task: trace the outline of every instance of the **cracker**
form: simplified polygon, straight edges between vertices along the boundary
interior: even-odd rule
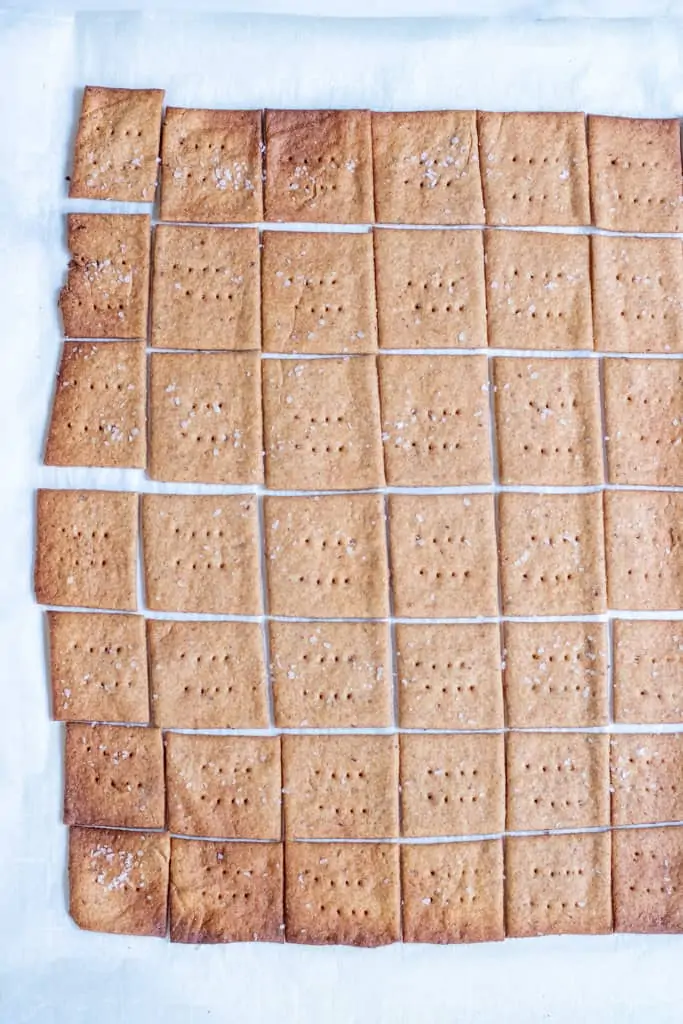
[[[162,220],[213,223],[235,223],[263,220],[261,149],[261,111],[188,109],[167,107],[163,126],[161,152],[161,191],[160,216]]]
[[[613,735],[611,744],[612,825],[623,825],[683,821],[683,787],[680,782],[683,765],[683,733],[657,734],[638,733]]]
[[[683,485],[683,365],[678,360],[657,360],[617,358],[605,360],[604,374],[607,462],[610,483],[621,484],[664,486]]]
[[[37,495],[37,542],[34,569],[35,594],[39,604],[132,611],[137,609],[137,572],[138,506],[137,495],[123,492],[82,490],[38,490]]]
[[[157,161],[160,140],[163,90],[116,89],[86,86],[84,90],[76,140],[69,190],[70,198],[103,199],[136,202],[153,202],[157,183]]]
[[[69,831],[68,871],[69,875],[69,913],[79,928],[92,931],[132,935],[165,936],[167,924],[167,903],[170,844],[169,836],[165,834],[90,828],[72,827]]]
[[[152,479],[169,481],[244,484],[261,482],[263,478],[260,370],[259,353],[230,352],[226,353],[151,354],[150,403],[149,474]]]
[[[610,883],[610,832],[597,833],[512,837],[506,841],[505,860],[506,894],[506,931],[508,936],[520,937],[556,934],[604,934],[612,931],[612,913]]]
[[[354,728],[387,727],[393,725],[392,672],[387,625],[382,623],[348,623],[336,622],[320,624],[285,622],[270,622],[271,677],[276,724],[278,728]]]
[[[49,633],[50,673],[53,718],[57,720],[149,723],[149,700],[144,619],[140,616],[126,615],[62,612],[49,612],[47,617]]]
[[[596,349],[605,351],[666,353],[683,351],[683,251],[680,239],[615,237],[594,235],[591,240],[591,268],[593,303],[593,317]]]
[[[262,606],[260,580],[257,510],[256,498],[249,495],[220,495],[211,496],[146,494],[142,500],[142,523],[145,590],[148,607],[153,610],[193,612],[215,614],[260,614]]]
[[[145,339],[147,331],[148,289],[150,265],[150,218],[146,215],[74,214],[67,216],[68,246],[71,256],[66,283],[61,292],[59,300],[65,337],[84,338]]]
[[[490,495],[474,494],[470,496],[454,495],[391,495],[389,499],[389,528],[395,615],[401,617],[467,617],[497,615],[497,580],[493,500]]]
[[[385,349],[482,348],[487,345],[483,244],[481,231],[446,231],[384,230],[374,230],[379,339],[380,347]]]
[[[517,358],[495,358],[494,365],[495,408],[500,480],[502,484],[582,486],[600,484],[603,480],[602,432],[598,362],[593,359],[568,358],[525,360]]]
[[[330,490],[362,489],[381,486],[384,482],[376,361],[371,355],[351,358],[305,360],[301,362],[275,359],[263,361],[263,405],[267,484],[272,489]]]
[[[500,564],[503,611],[505,615],[574,615],[602,613],[605,609],[605,564],[603,542],[602,498],[600,493],[578,494],[545,494],[504,493],[499,497],[500,519]]]
[[[504,938],[503,861],[503,840],[492,840],[422,845],[407,844],[401,846],[401,866],[403,921],[403,940],[408,942],[446,943],[496,941]]]
[[[69,465],[129,468],[146,468],[146,360],[144,343],[127,341],[102,344],[65,342],[59,368],[45,451],[45,465]]]
[[[442,486],[491,483],[492,479],[487,360],[485,356],[424,356],[418,359],[403,355],[387,355],[379,358],[379,373],[384,455],[387,481],[390,485],[409,486]]]
[[[387,844],[288,843],[285,848],[285,914],[287,942],[313,945],[336,944],[370,947],[396,942],[400,939],[400,909],[399,846]]]
[[[398,736],[377,735],[284,735],[282,739],[285,834],[288,839],[367,839],[398,837]]]
[[[149,651],[151,707],[153,723],[159,727],[192,729],[267,728],[269,723],[266,676],[261,628],[258,623],[196,621],[147,620],[147,632]]]
[[[638,621],[614,620],[613,625],[613,687],[614,717],[617,722],[636,723],[683,723],[683,693],[680,686],[683,675],[683,623],[679,621]]]
[[[334,618],[380,618],[388,615],[388,575],[384,502],[380,495],[330,495],[315,497],[266,497],[264,502],[265,520],[265,542],[269,612],[274,615]]]
[[[194,733],[167,733],[165,737],[167,801],[170,831],[189,836],[211,836],[227,838],[280,840],[281,835],[281,796],[280,737],[262,736],[207,735]]]
[[[396,629],[396,643],[399,725],[404,728],[447,729],[495,729],[503,727],[503,705],[501,675],[500,631],[496,624],[397,624]]]
[[[257,350],[261,347],[260,330],[259,236],[258,229],[157,225],[154,235],[154,261],[152,294],[151,343],[153,347],[178,349]]]
[[[266,153],[265,216],[267,221],[285,221],[351,223],[370,223],[373,219],[372,147],[370,113],[364,110],[265,110]]]
[[[621,491],[605,493],[605,525],[608,593],[610,608],[620,610],[682,610],[683,604],[683,494],[677,493],[634,491]]]
[[[614,918],[614,927],[616,932],[657,933],[679,933],[683,931],[683,829],[679,828],[615,829],[612,839],[612,863]]]
[[[479,224],[484,223],[484,213],[478,155],[476,111],[418,111],[396,113],[372,112],[372,130],[376,220],[383,223],[430,224],[450,225]]]
[[[566,350],[593,350],[590,279],[589,240],[587,236],[553,233],[497,230],[485,232],[485,265],[487,310],[489,345],[494,348]]]
[[[116,725],[71,723],[66,724],[65,757],[64,823],[69,824],[98,825],[128,828],[163,828],[165,823],[164,762],[161,732],[157,729]]]
[[[347,233],[266,231],[263,236],[262,274],[263,278],[263,348],[271,352],[327,354],[344,353],[373,353],[377,348],[373,243],[371,233]]]
[[[487,224],[530,226],[580,226],[590,224],[587,150],[584,114],[580,113],[498,113],[482,112],[478,118],[479,149]]]
[[[589,727],[605,725],[608,720],[607,677],[608,647],[606,627],[602,622],[507,622],[504,627],[505,695],[507,725],[513,728],[544,727]]]
[[[681,152],[679,119],[636,119],[590,115],[587,124],[591,200],[594,225],[608,230],[654,232],[677,232],[683,227],[683,210],[681,192]]]
[[[170,925],[171,942],[214,943],[260,941],[284,942],[283,881],[283,849],[280,843],[229,843],[173,838],[171,848]]]

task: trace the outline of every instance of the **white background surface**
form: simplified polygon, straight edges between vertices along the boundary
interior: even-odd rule
[[[482,946],[396,946],[373,951],[258,945],[196,947],[79,932],[66,915],[65,828],[60,824],[62,728],[49,722],[42,614],[31,597],[34,490],[38,485],[139,487],[143,478],[134,473],[49,470],[40,466],[41,447],[61,341],[55,301],[64,270],[63,212],[80,204],[65,201],[65,177],[80,88],[86,83],[165,87],[169,104],[243,106],[486,107],[504,109],[585,109],[602,112],[666,116],[683,113],[683,24],[672,21],[635,22],[347,21],[225,16],[63,15],[0,13],[0,293],[0,707],[3,713],[0,747],[0,1024],[112,1024],[276,1021],[357,1024],[533,1022],[680,1022],[683,1017],[681,986],[683,938],[622,936],[520,940]],[[503,4],[484,0],[475,6],[484,13]],[[399,12],[416,7],[408,1],[393,5]],[[644,5],[625,1],[624,14]],[[654,4],[657,13],[676,4]],[[446,6],[425,1],[425,10]],[[276,0],[261,7],[283,8]]]

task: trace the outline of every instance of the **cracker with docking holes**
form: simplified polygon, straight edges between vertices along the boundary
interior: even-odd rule
[[[614,929],[618,932],[651,933],[679,933],[683,931],[683,828],[616,829],[612,834],[612,866],[614,917]]]
[[[683,765],[683,734],[636,733],[613,735],[611,743],[612,825],[646,824],[664,822],[683,822],[683,787],[680,782]]]
[[[671,492],[613,491],[605,494],[605,526],[607,573],[607,587],[610,607],[617,610],[674,611],[683,609],[683,494]]]
[[[683,692],[681,686],[683,675],[683,625],[680,621],[620,620],[613,621],[613,696],[615,721],[622,723],[683,723]]]

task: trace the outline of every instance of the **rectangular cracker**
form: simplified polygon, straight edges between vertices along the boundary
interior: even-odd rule
[[[484,494],[462,495],[401,495],[389,497],[389,528],[395,615],[402,617],[470,617],[496,615],[498,606],[493,497]]]
[[[185,835],[227,838],[280,840],[281,836],[281,793],[280,738],[271,736],[208,735],[195,733],[165,733],[167,802],[170,832]]]
[[[152,610],[193,612],[213,614],[260,614],[262,606],[260,578],[257,505],[255,497],[250,495],[173,495],[145,494],[142,500],[143,563],[147,605]]]
[[[380,495],[328,495],[313,497],[266,497],[264,501],[265,543],[269,612],[273,615],[336,618],[382,618],[388,614],[388,573],[384,503]]]
[[[605,493],[605,524],[608,594],[610,607],[619,610],[682,610],[683,603],[683,494],[667,492],[620,491]]]
[[[138,502],[136,494],[110,491],[66,490],[38,490],[37,495],[37,542],[34,569],[35,594],[39,603],[51,605],[133,611],[137,609],[137,574]]]
[[[382,349],[482,348],[487,345],[483,242],[481,231],[442,231],[386,230],[374,230],[375,267],[378,309],[379,344]]]
[[[261,629],[259,623],[195,621],[147,620],[147,633],[149,652],[151,712],[153,724],[165,728],[202,729],[247,729],[268,727],[267,685]]]
[[[683,624],[679,621],[642,621],[614,620],[613,625],[613,689],[614,717],[617,722],[634,723],[682,723],[683,718]]]
[[[393,689],[388,627],[383,623],[357,622],[353,623],[331,622],[321,624],[286,622],[270,622],[270,654],[275,723],[278,728],[363,728],[386,727],[393,725]]]
[[[167,905],[169,870],[170,840],[167,834],[93,828],[71,827],[69,832],[68,870],[69,880],[69,913],[78,927],[91,931],[131,935],[165,936],[167,928]]]
[[[180,482],[247,484],[263,482],[260,361],[258,353],[205,353],[152,353],[150,361],[149,474],[152,479]]]
[[[283,844],[250,842],[232,843],[173,838],[171,848],[170,923],[171,941],[196,944],[259,941],[284,942],[283,878]]]
[[[69,722],[66,726],[65,759],[64,822],[68,824],[97,825],[127,828],[163,828],[165,823],[164,763],[161,731],[152,728],[97,724],[81,724]]]
[[[402,486],[440,486],[486,484],[492,481],[487,360],[485,356],[428,356],[386,355],[379,358],[380,397],[385,467],[388,484]]]
[[[623,825],[683,821],[683,787],[680,782],[683,765],[683,734],[636,733],[614,735],[611,741],[612,825]]]
[[[83,93],[68,194],[72,198],[116,200],[131,202],[153,202],[157,183],[157,161],[160,141],[162,106],[165,91],[157,89],[120,89],[86,86]]]
[[[52,717],[56,720],[71,721],[148,723],[150,716],[144,618],[140,616],[128,615],[63,612],[48,612],[47,617],[49,635],[50,679],[52,702]]]
[[[407,844],[401,846],[401,866],[403,937],[404,942],[447,943],[495,941],[504,939],[503,856],[503,844],[501,839],[453,843]]]
[[[616,932],[653,933],[679,933],[683,931],[683,829],[674,827],[614,830],[612,838],[612,868],[614,915],[614,927]]]
[[[505,852],[506,902],[506,932],[509,937],[572,934],[604,934],[612,931],[610,848],[610,832],[517,837],[507,838]]]
[[[479,165],[476,111],[414,111],[396,113],[372,112],[372,131],[376,220],[381,223],[427,224],[454,225],[484,223],[484,213]]]
[[[365,839],[394,838],[398,836],[398,736],[378,735],[290,735],[282,736],[285,835],[287,839]]]
[[[287,942],[312,945],[335,944],[370,947],[388,944],[400,940],[400,912],[399,846],[385,843],[287,843],[285,847],[285,917]]]
[[[262,241],[263,313],[263,348],[270,352],[328,354],[345,353],[371,353],[377,350],[376,308],[372,233],[265,231]]]
[[[260,307],[259,234],[257,228],[231,228],[158,225],[154,233],[154,262],[151,307],[151,346],[160,348],[208,350],[259,350],[261,346]]]
[[[144,339],[147,333],[148,287],[150,267],[150,217],[145,215],[87,214],[74,213],[67,216],[68,247],[71,257],[68,268],[67,281],[60,294],[59,301],[65,338],[85,338]]]

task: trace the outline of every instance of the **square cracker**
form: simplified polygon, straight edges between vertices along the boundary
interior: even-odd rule
[[[679,621],[617,620],[613,621],[613,696],[615,721],[630,723],[683,723],[683,622]]]
[[[257,350],[261,348],[260,329],[259,239],[258,229],[157,225],[154,234],[154,262],[151,307],[151,343],[153,347],[177,349],[242,350]]]
[[[153,202],[157,183],[157,162],[160,140],[163,90],[116,89],[86,86],[84,90],[69,188],[70,198],[104,199],[134,202]]]
[[[137,609],[137,567],[138,505],[137,494],[96,490],[39,490],[37,494],[37,542],[34,569],[35,591],[38,602],[51,605],[132,611]]]
[[[589,242],[588,236],[540,232],[494,230],[485,232],[485,265],[487,312],[489,344],[494,348],[566,350],[593,350],[590,277]]]
[[[47,616],[49,633],[50,675],[53,718],[57,720],[149,723],[149,700],[144,618],[140,616],[68,612],[49,612]]]
[[[72,827],[69,831],[68,871],[69,875],[69,913],[80,928],[92,931],[133,935],[165,936],[167,925],[167,903],[169,868],[170,840],[168,834],[91,828]]]
[[[148,289],[150,266],[150,219],[148,215],[74,214],[67,216],[68,246],[71,256],[68,268],[67,279],[59,298],[65,337],[76,338],[144,339],[147,333]]]
[[[608,720],[607,674],[608,644],[605,624],[597,622],[506,622],[504,628],[505,691],[506,721],[510,728],[587,727],[606,725]]]
[[[379,358],[380,399],[386,475],[389,485],[408,486],[439,486],[484,484],[492,481],[487,361],[485,356],[430,356],[386,355]]]
[[[255,497],[250,495],[172,495],[146,494],[142,500],[142,523],[145,590],[148,607],[153,610],[224,614],[259,615],[262,607],[259,556],[257,506]]]
[[[365,839],[394,838],[398,836],[398,737],[385,735],[290,735],[282,736],[285,835],[289,839]]]
[[[678,232],[683,226],[683,209],[681,191],[681,148],[679,119],[638,119],[589,115],[587,126],[591,200],[594,225],[604,229],[631,232]]]
[[[507,738],[507,830],[512,832],[578,828],[609,825],[610,818],[609,781],[609,738],[602,734],[565,733],[551,732],[534,733],[526,732],[511,732]]]
[[[461,225],[484,223],[484,213],[479,165],[476,111],[418,111],[400,113],[372,112],[372,130],[376,220],[382,223]]]
[[[65,342],[57,378],[44,459],[46,465],[97,466],[127,468],[146,468],[146,358],[144,342],[127,342],[101,344]]]
[[[502,839],[479,841],[401,845],[403,940],[408,942],[445,943],[495,941],[504,939],[503,856]]]
[[[152,353],[150,363],[149,474],[152,479],[169,481],[244,484],[261,482],[263,478],[260,362],[258,352],[203,353]]]
[[[331,618],[380,618],[388,615],[388,574],[384,502],[380,495],[328,495],[315,497],[266,497],[264,502],[266,563],[269,612],[273,615]]]
[[[400,736],[400,782],[402,835],[409,837],[419,837],[492,834],[503,833],[505,826],[505,775],[503,734],[431,734],[405,733]]]
[[[171,942],[209,943],[263,941],[284,942],[283,883],[283,849],[281,844],[248,842],[231,843],[173,838],[171,842],[170,929]]]
[[[299,843],[285,844],[285,917],[287,942],[315,945],[336,944],[370,947],[396,942],[400,939],[400,907],[399,848],[396,844],[376,843]]]
[[[610,483],[659,486],[683,486],[683,362],[677,360],[614,358],[605,360],[604,371],[607,464]]]
[[[265,218],[269,221],[329,222],[336,223],[370,223],[373,219],[373,190],[372,147],[370,113],[365,110],[265,110],[266,151]]]
[[[395,614],[400,617],[471,617],[496,615],[498,610],[496,557],[493,500],[490,495],[403,495],[389,496],[389,530]]]
[[[611,743],[612,825],[625,825],[683,821],[683,787],[680,783],[683,767],[683,733],[660,734],[638,733],[613,735]]]
[[[612,912],[610,878],[610,832],[594,833],[514,837],[507,838],[505,853],[506,901],[506,932],[509,937],[522,937],[556,934],[604,934],[612,931]]]
[[[397,624],[396,629],[396,645],[399,725],[404,728],[431,729],[497,729],[503,727],[503,705],[501,675],[500,631],[497,623],[475,624]]]
[[[239,622],[147,620],[147,633],[149,653],[151,710],[153,723],[159,727],[188,729],[267,728],[269,724],[266,676],[261,628],[258,623]]]
[[[329,622],[321,624],[286,622],[270,622],[271,679],[273,692],[275,723],[278,728],[354,728],[387,727],[393,725],[393,689],[388,627],[385,623],[357,622]]]
[[[651,933],[683,933],[683,828],[656,828],[615,830],[612,835],[612,864],[614,919],[614,929],[618,932]]]
[[[525,360],[518,358],[495,358],[493,367],[496,425],[501,484],[558,485],[584,486],[600,484],[603,480],[602,428],[598,361],[593,359],[566,358]]]
[[[483,240],[481,231],[446,231],[386,230],[374,230],[375,267],[377,291],[379,342],[383,349],[465,348],[482,348],[487,346]]]
[[[683,351],[683,249],[680,239],[593,235],[591,239],[591,267],[595,348],[604,351],[665,353]]]
[[[605,494],[605,524],[608,594],[610,607],[619,610],[681,610],[683,606],[683,494],[670,492],[614,491]]]
[[[163,828],[165,823],[164,764],[161,731],[152,728],[99,724],[79,724],[70,722],[66,724],[65,757],[64,823],[69,824],[98,825],[127,828]]]
[[[580,113],[498,113],[482,112],[478,118],[479,150],[487,224],[529,226],[581,226],[590,224],[587,147],[584,115]]]
[[[605,611],[605,563],[603,543],[602,497],[600,493],[578,494],[551,494],[505,493],[500,495],[500,565],[503,611],[505,615],[568,615],[597,614]]]
[[[167,107],[163,127],[161,149],[161,187],[160,218],[165,221],[229,223],[263,220],[262,173],[261,111],[188,109]]]

